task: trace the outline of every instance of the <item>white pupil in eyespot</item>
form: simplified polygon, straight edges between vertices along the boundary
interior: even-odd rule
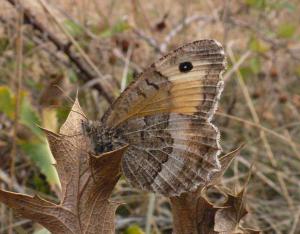
[[[193,66],[191,62],[187,61],[185,62],[183,62],[179,64],[179,71],[184,73],[187,72],[191,71],[193,68]]]

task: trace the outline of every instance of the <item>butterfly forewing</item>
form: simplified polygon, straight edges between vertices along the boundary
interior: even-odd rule
[[[112,107],[104,116],[102,120],[102,126],[117,133],[112,140],[114,145],[130,144],[124,155],[122,165],[124,174],[132,184],[140,188],[170,196],[178,195],[183,192],[190,191],[208,182],[210,176],[214,171],[219,170],[219,162],[216,156],[220,153],[219,132],[210,122],[223,88],[223,82],[220,75],[225,68],[225,58],[223,49],[219,43],[213,40],[201,40],[183,46],[163,57],[143,72],[138,79],[127,88],[115,102]]]
[[[104,116],[103,120],[108,127],[115,127],[130,118],[145,116],[153,114],[174,112],[192,115],[199,112],[205,117],[209,117],[216,98],[219,94],[221,83],[219,75],[224,70],[225,64],[225,58],[223,49],[220,44],[213,40],[201,40],[183,46],[165,56],[155,63],[143,73],[134,83],[130,85],[116,101],[113,105],[111,110]],[[188,62],[192,64],[193,68],[189,71],[180,71],[180,65]]]

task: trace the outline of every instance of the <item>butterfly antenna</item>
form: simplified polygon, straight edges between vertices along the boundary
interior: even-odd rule
[[[74,103],[76,101],[70,97],[71,96],[67,94],[66,91],[63,90],[59,85],[55,84],[52,86],[56,87],[60,92],[61,90],[61,92],[65,98],[66,97],[71,103]]]
[[[75,101],[72,97],[71,99],[71,96],[66,93],[59,85],[55,85],[53,86],[60,90],[65,97],[73,104]],[[71,109],[71,111],[76,113],[80,115],[86,119],[87,120],[88,120],[87,116],[83,113],[81,112],[75,111]],[[78,90],[77,88],[76,95],[76,100],[78,96]]]
[[[75,110],[70,109],[72,110],[69,110],[80,115],[86,119],[84,120],[88,120],[87,116],[83,113]]]

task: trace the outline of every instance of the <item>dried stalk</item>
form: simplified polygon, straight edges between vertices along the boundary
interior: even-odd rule
[[[31,12],[28,8],[23,8],[24,16],[24,23],[29,24],[37,31],[42,35],[43,35],[43,39],[47,39],[55,45],[57,49],[66,55],[72,63],[73,63],[83,76],[78,77],[86,82],[87,81],[97,78],[90,66],[87,65],[78,55],[78,54],[71,50],[72,45],[71,41],[63,42],[42,24]],[[106,87],[103,86],[103,84],[97,83],[93,88],[97,89],[110,104],[113,102],[114,98],[113,94],[107,91]],[[15,0],[7,0],[10,4],[17,8],[22,5]]]

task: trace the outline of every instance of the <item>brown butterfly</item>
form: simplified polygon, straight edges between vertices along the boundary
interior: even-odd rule
[[[225,56],[221,44],[213,40],[201,40],[184,45],[161,58],[144,71],[120,96],[99,122],[89,123],[84,123],[84,130],[93,142],[95,153],[99,154],[115,150],[123,146],[128,145],[122,161],[122,171],[132,185],[144,190],[160,193],[169,196],[175,196],[195,189],[199,186],[207,184],[212,174],[220,169],[218,158],[221,148],[219,144],[219,130],[210,122],[214,113],[223,88],[223,82],[220,75],[225,68]]]

